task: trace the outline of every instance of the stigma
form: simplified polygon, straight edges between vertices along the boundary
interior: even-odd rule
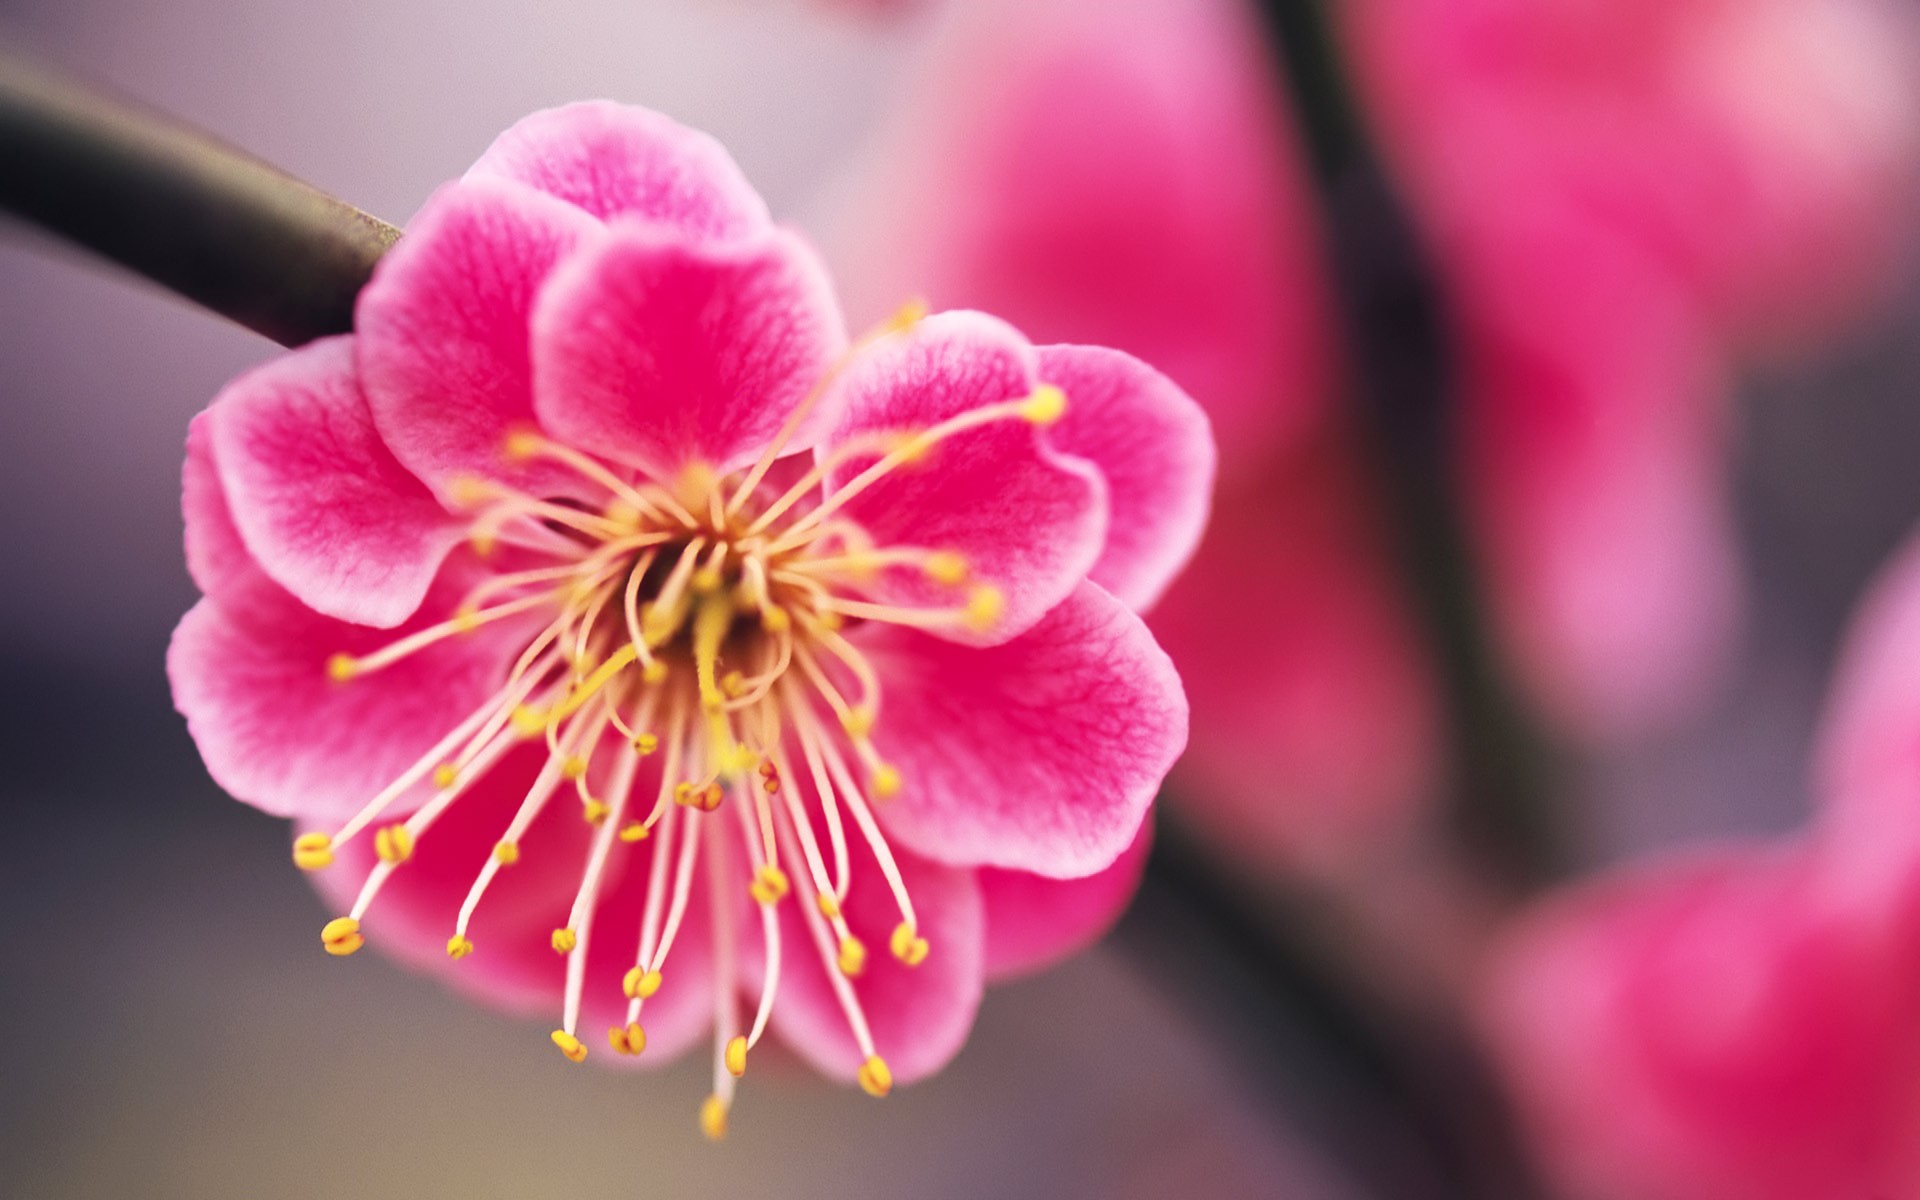
[[[523,428],[503,440],[505,459],[554,463],[575,477],[566,498],[532,495],[488,479],[463,480],[453,498],[469,508],[468,542],[500,566],[442,621],[364,655],[333,655],[324,670],[342,688],[448,638],[493,636],[511,628],[524,643],[497,691],[337,830],[301,833],[292,855],[302,870],[331,869],[342,846],[369,834],[376,855],[350,910],[322,931],[327,953],[348,956],[366,941],[361,927],[385,881],[432,844],[432,827],[515,747],[544,745],[545,762],[472,881],[445,943],[451,960],[488,952],[470,928],[499,873],[516,869],[528,828],[554,805],[574,805],[590,834],[571,911],[548,939],[566,970],[555,1047],[573,1064],[590,1057],[579,1023],[593,938],[632,937],[632,960],[620,983],[625,1018],[605,1032],[611,1054],[634,1057],[646,1049],[646,1005],[676,983],[673,958],[694,902],[708,906],[703,932],[713,939],[713,1086],[697,1122],[713,1138],[724,1136],[737,1089],[777,1005],[783,954],[814,955],[826,973],[858,1054],[846,1072],[876,1098],[890,1092],[893,1078],[852,983],[870,967],[870,952],[845,917],[851,891],[892,908],[891,931],[878,951],[911,970],[939,951],[922,932],[907,886],[873,810],[914,786],[876,747],[885,681],[850,634],[868,622],[920,630],[991,631],[1003,617],[1004,596],[951,547],[879,544],[847,514],[847,503],[895,473],[918,470],[951,436],[995,422],[1053,423],[1067,404],[1059,389],[1044,385],[1030,395],[972,410],[935,426],[857,437],[777,487],[771,473],[815,397],[802,404],[756,464],[727,475],[693,462],[668,479],[634,471]],[[647,855],[644,905],[635,931],[596,931],[595,917],[617,855]],[[764,970],[751,1012],[742,1011],[739,963],[747,921],[758,921]],[[877,585],[904,572],[925,581],[928,604],[893,603]],[[797,905],[803,944],[783,947],[782,909]],[[873,866],[856,874],[849,848],[858,839]]]

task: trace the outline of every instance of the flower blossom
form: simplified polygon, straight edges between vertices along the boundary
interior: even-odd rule
[[[1839,1200],[1920,1197],[1920,1148],[1912,1136],[1920,1095],[1920,701],[1920,540],[1913,541],[1874,592],[1851,633],[1828,710],[1814,787],[1818,810],[1814,826],[1793,838],[1699,849],[1583,882],[1538,906],[1499,944],[1482,992],[1481,1023],[1501,1061],[1545,1164],[1568,1196],[1584,1200]]]
[[[717,143],[642,109],[588,103],[529,116],[428,202],[361,294],[354,333],[293,351],[235,380],[191,426],[184,484],[188,563],[205,596],[177,629],[168,662],[177,702],[214,778],[240,800],[299,822],[293,856],[343,912],[321,932],[328,953],[350,955],[369,939],[508,1008],[558,1005],[554,1044],[577,1063],[601,1035],[616,1057],[672,1058],[711,1030],[715,1081],[700,1123],[720,1137],[747,1058],[769,1030],[824,1072],[876,1094],[940,1068],[964,1040],[985,980],[1040,965],[1089,941],[1118,913],[1139,875],[1151,798],[1186,739],[1187,707],[1177,675],[1135,612],[1162,592],[1199,537],[1214,462],[1200,410],[1165,378],[1125,354],[1083,346],[1034,346],[1007,324],[976,312],[902,313],[851,343],[814,252],[780,227]]]

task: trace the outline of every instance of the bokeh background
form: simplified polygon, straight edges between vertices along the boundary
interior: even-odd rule
[[[165,1196],[1269,1196],[1316,1200],[1368,1195],[1313,1146],[1316,1117],[1341,1104],[1319,1090],[1310,1037],[1277,1030],[1257,1049],[1247,1045],[1260,994],[1197,1004],[1193,967],[1137,928],[1045,976],[991,992],[971,1044],[945,1074],[877,1105],[792,1069],[756,1072],[722,1148],[693,1134],[703,1063],[646,1075],[576,1070],[554,1056],[541,1028],[483,1013],[372,954],[333,962],[311,944],[323,907],[287,861],[284,825],[225,798],[207,779],[168,698],[161,662],[172,623],[195,599],[179,551],[178,474],[185,423],[236,372],[275,353],[267,342],[21,227],[0,221],[0,812],[0,1160],[5,1193],[24,1197]],[[285,0],[0,0],[0,41],[192,121],[396,223],[526,111],[599,95],[652,105],[721,137],[784,218],[819,219],[943,35],[939,14],[873,14],[797,0],[594,0],[301,4]],[[1732,453],[1738,523],[1752,601],[1735,668],[1701,713],[1647,741],[1564,764],[1578,858],[1597,865],[1698,836],[1791,830],[1805,820],[1805,765],[1837,638],[1865,580],[1920,515],[1920,290],[1904,282],[1893,300],[1812,356],[1743,379]]]

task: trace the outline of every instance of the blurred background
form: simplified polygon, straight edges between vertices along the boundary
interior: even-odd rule
[[[913,295],[1003,312],[1039,339],[1110,341],[1159,363],[1209,405],[1228,448],[1215,537],[1157,624],[1195,690],[1196,746],[1169,802],[1205,866],[1299,945],[1335,944],[1329,976],[1359,982],[1368,1010],[1446,1024],[1471,990],[1478,946],[1521,899],[1448,836],[1459,764],[1445,681],[1380,488],[1373,361],[1427,353],[1342,326],[1343,197],[1328,192],[1260,17],[1225,0],[929,5],[737,0],[293,4],[287,0],[0,0],[0,44],[182,117],[396,224],[525,112],[587,96],[646,103],[721,138],[780,214],[822,242],[860,319]],[[311,946],[324,907],[286,861],[287,829],[215,789],[172,709],[161,664],[171,626],[196,597],[180,559],[179,469],[187,420],[272,344],[19,225],[0,221],[1,673],[0,884],[0,1155],[8,1194],[24,1196],[1261,1196],[1319,1198],[1458,1194],[1422,1173],[1353,1169],[1371,1111],[1304,1020],[1261,979],[1172,945],[1192,933],[1154,905],[1085,957],[990,994],[970,1045],[946,1073],[877,1105],[790,1069],[757,1074],[723,1147],[694,1134],[702,1063],[645,1075],[571,1069],[532,1026],[479,1010],[373,954],[334,963]],[[1788,833],[1808,821],[1806,772],[1836,646],[1862,588],[1920,515],[1920,292],[1912,269],[1913,5],[1687,1],[1684,30],[1656,3],[1537,5],[1347,0],[1330,24],[1356,108],[1416,236],[1446,330],[1447,469],[1479,588],[1487,650],[1546,765],[1557,872],[1590,871],[1699,839]],[[1657,64],[1608,40],[1669,47]]]

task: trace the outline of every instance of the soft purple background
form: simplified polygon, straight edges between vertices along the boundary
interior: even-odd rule
[[[14,226],[0,224],[0,740],[5,837],[0,839],[0,1153],[6,1193],[23,1196],[687,1196],[1264,1195],[1316,1200],[1343,1195],[1237,1072],[1232,1048],[1175,1007],[1174,993],[1112,948],[991,996],[974,1040],[951,1072],[878,1105],[795,1072],[756,1071],[735,1113],[735,1136],[717,1151],[692,1132],[703,1065],[645,1076],[571,1068],[547,1046],[543,1029],[482,1013],[369,953],[342,964],[318,954],[313,934],[326,914],[285,859],[285,828],[226,799],[207,781],[168,704],[160,662],[170,625],[194,598],[179,552],[178,469],[185,423],[235,371],[274,352],[268,343]],[[722,137],[783,215],[803,216],[912,66],[921,24],[868,27],[795,0],[310,4],[281,0],[0,0],[0,43],[57,62],[201,124],[382,216],[399,221],[518,115],[553,102],[603,95],[650,104]],[[1742,511],[1758,598],[1746,661],[1712,715],[1651,748],[1582,772],[1588,854],[1598,859],[1692,835],[1790,827],[1802,814],[1801,773],[1834,639],[1862,580],[1920,513],[1920,301],[1818,364],[1752,386],[1738,448]]]

